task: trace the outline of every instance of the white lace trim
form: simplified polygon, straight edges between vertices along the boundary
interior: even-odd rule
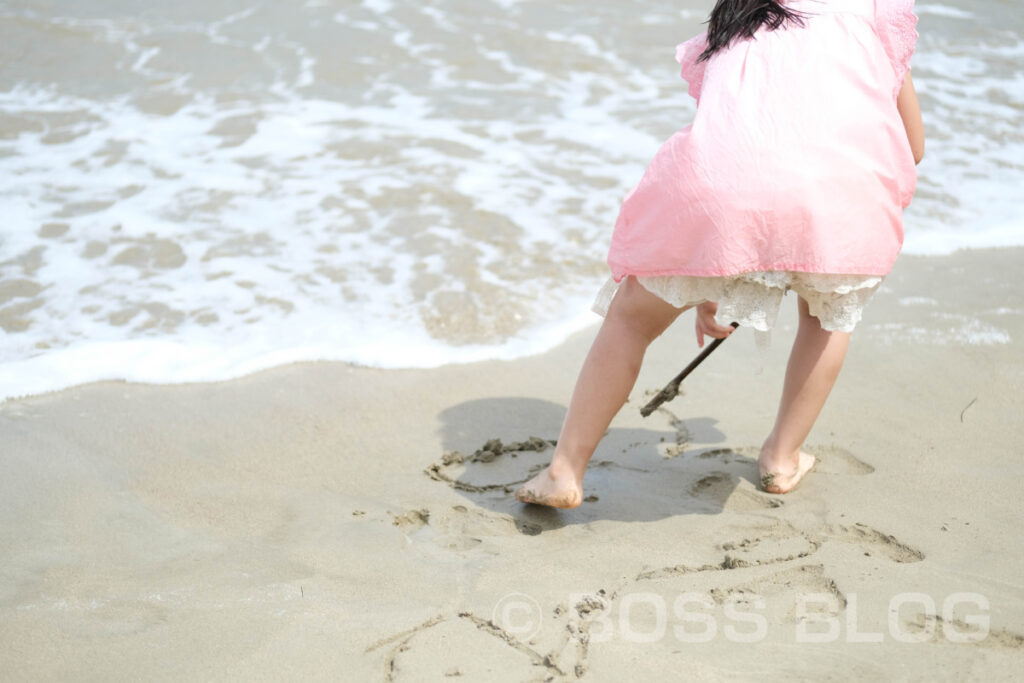
[[[813,273],[789,271],[756,271],[733,276],[708,277],[679,275],[636,278],[646,289],[678,308],[712,300],[718,304],[716,319],[722,326],[733,322],[766,333],[775,325],[782,297],[791,289],[807,301],[811,315],[816,316],[825,330],[851,332],[862,317],[864,307],[883,281],[883,276]],[[592,310],[604,317],[619,285],[610,276],[597,295]]]

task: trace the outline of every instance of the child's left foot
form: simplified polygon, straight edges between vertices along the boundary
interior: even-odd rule
[[[582,502],[582,489],[581,482],[569,471],[563,469],[556,472],[549,466],[521,486],[515,493],[515,498],[521,502],[566,509],[578,507]]]
[[[760,484],[765,491],[770,493],[783,494],[792,491],[807,473],[812,469],[816,462],[816,457],[802,451],[799,454],[799,461],[795,469],[783,469],[768,465],[759,457]]]

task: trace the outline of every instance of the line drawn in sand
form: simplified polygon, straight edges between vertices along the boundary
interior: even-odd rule
[[[543,439],[531,435],[526,441],[504,444],[500,439],[494,438],[489,440],[472,454],[467,456],[458,451],[445,452],[440,462],[431,464],[423,472],[432,479],[445,482],[457,489],[477,493],[495,490],[503,490],[507,493],[512,492],[514,486],[526,482],[538,471],[547,464],[533,465],[524,477],[507,481],[476,484],[451,476],[450,468],[471,463],[495,463],[501,455],[509,455],[514,458],[523,453],[534,452],[543,452],[556,445],[556,441]],[[513,474],[513,470],[507,470],[505,474]]]
[[[439,614],[414,627],[381,639],[363,650],[368,654],[390,644],[383,663],[385,681],[400,681],[406,674],[419,680],[446,677],[467,677],[469,681],[494,679],[495,674],[521,670],[523,666],[537,667],[537,676],[517,676],[518,680],[544,680],[580,678],[586,674],[590,642],[590,628],[617,597],[618,592],[601,589],[593,593],[584,594],[572,605],[561,603],[552,610],[549,619],[557,626],[557,634],[549,640],[550,646],[546,648],[536,645],[537,637],[525,642],[491,619],[484,619],[469,611],[461,610],[451,614]],[[450,654],[450,658],[439,665],[436,659],[438,651]],[[427,675],[431,668],[443,668],[436,677]],[[460,654],[468,655],[461,662]]]

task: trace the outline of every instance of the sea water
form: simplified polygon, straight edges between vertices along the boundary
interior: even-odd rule
[[[604,261],[618,207],[661,143],[691,120],[695,108],[673,58],[675,45],[700,31],[712,2],[492,0],[307,0],[148,0],[0,0],[0,400],[102,379],[168,382],[217,380],[296,360],[330,359],[383,367],[418,367],[539,353],[598,320],[588,307],[608,271]],[[1024,245],[1024,18],[1011,1],[917,3],[921,36],[912,68],[926,118],[928,154],[906,222],[905,253],[944,254],[959,248]]]

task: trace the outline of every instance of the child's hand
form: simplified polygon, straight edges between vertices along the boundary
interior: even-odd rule
[[[714,302],[707,301],[702,303],[697,306],[696,322],[696,331],[698,346],[702,348],[704,345],[704,335],[719,339],[729,336],[735,328],[728,326],[722,326],[717,323],[715,319],[715,313],[717,312],[718,304]]]

